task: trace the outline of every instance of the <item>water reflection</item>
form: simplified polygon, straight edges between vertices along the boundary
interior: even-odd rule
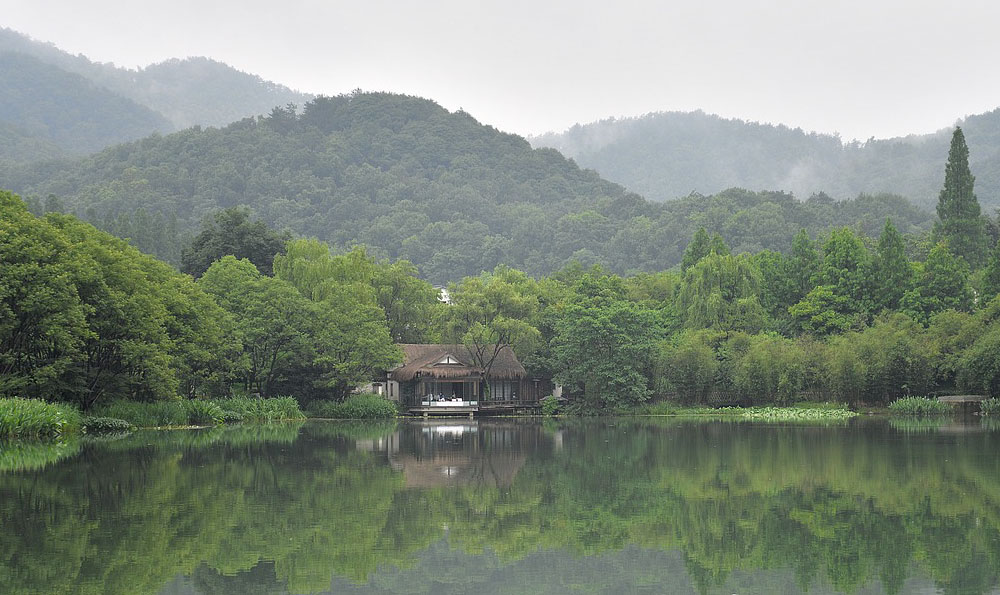
[[[1000,434],[989,426],[924,425],[859,419],[845,427],[786,427],[735,423],[625,420],[554,422],[449,420],[370,424],[315,423],[184,432],[139,433],[110,442],[82,441],[69,449],[25,450],[44,464],[10,464],[0,477],[0,582],[4,593],[361,593],[664,592],[739,593],[915,592],[984,593],[995,591],[1000,563]]]

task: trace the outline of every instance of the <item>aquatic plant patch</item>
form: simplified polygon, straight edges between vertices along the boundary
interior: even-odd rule
[[[128,421],[116,418],[106,417],[86,417],[83,419],[82,426],[86,434],[111,433],[124,433],[133,431],[136,427]]]
[[[984,399],[980,404],[981,408],[980,410],[983,415],[996,415],[1000,414],[1000,398],[993,397],[995,398]]]
[[[202,400],[187,400],[182,402],[187,413],[187,420],[189,424],[196,425],[217,425],[223,423],[224,417],[224,411],[222,407],[214,402]]]
[[[943,415],[952,414],[952,407],[946,403],[931,398],[923,397],[904,397],[896,400],[889,404],[888,408],[891,413],[901,415],[911,415],[915,416],[932,415]]]
[[[300,409],[297,401],[291,397],[276,397],[264,398],[242,397],[225,398],[211,401],[219,406],[223,412],[232,412],[243,416],[244,421],[275,421],[305,419],[305,416]]]
[[[81,426],[81,416],[77,410],[68,405],[51,403],[39,400],[16,398],[0,399],[0,438],[54,437],[76,432]]]
[[[395,403],[379,395],[371,393],[353,395],[342,402],[337,403],[331,402],[322,402],[314,405],[311,409],[311,413],[314,417],[344,419],[383,419],[395,417],[398,413],[398,409]]]
[[[188,413],[181,401],[167,401],[145,402],[118,400],[96,406],[91,412],[96,417],[104,417],[115,418],[127,421],[137,427],[163,427],[188,425]]]
[[[754,407],[745,409],[740,416],[745,419],[766,421],[809,422],[838,421],[849,419],[858,415],[858,413],[847,409],[807,408]]]

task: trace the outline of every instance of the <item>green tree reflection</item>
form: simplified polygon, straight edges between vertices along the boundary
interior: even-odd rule
[[[669,582],[702,592],[718,592],[735,581],[788,581],[787,589],[852,592],[873,585],[888,593],[901,592],[913,577],[929,577],[944,592],[982,593],[996,587],[1000,561],[1000,465],[995,457],[1000,435],[979,427],[901,428],[862,421],[840,428],[786,427],[733,423],[647,422],[629,420],[558,424],[491,422],[367,425],[313,424],[196,432],[140,433],[112,442],[83,441],[44,466],[14,465],[0,475],[0,572],[6,593],[156,593],[178,576],[187,576],[197,592],[316,593],[349,587],[360,592],[510,592],[533,591],[529,579],[544,559],[564,582],[602,568],[603,576],[578,587],[640,589]],[[656,558],[682,577],[636,563]]]

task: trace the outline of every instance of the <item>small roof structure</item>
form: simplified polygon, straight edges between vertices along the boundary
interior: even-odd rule
[[[405,357],[402,365],[389,372],[389,379],[401,382],[413,380],[416,376],[443,379],[467,378],[471,376],[483,376],[483,370],[475,364],[475,359],[469,348],[460,344],[400,344]],[[524,378],[527,374],[525,369],[509,346],[503,346],[490,369],[489,378],[501,380]]]

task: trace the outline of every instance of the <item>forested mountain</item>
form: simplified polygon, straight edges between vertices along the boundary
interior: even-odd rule
[[[64,151],[52,141],[32,135],[15,125],[0,120],[0,165],[4,162],[27,162],[57,158],[64,155]]]
[[[929,230],[933,216],[892,195],[866,196],[839,204],[822,194],[803,202],[786,193],[731,190],[708,197],[697,195],[666,204],[651,203],[577,166],[552,149],[532,149],[525,139],[482,125],[465,112],[451,113],[429,100],[385,93],[353,93],[345,96],[319,98],[305,105],[301,113],[279,108],[266,117],[248,118],[223,128],[193,129],[113,147],[58,171],[51,166],[26,168],[8,176],[11,188],[22,193],[38,212],[47,201],[131,240],[140,248],[177,263],[182,241],[187,241],[203,219],[219,209],[243,205],[276,229],[319,238],[341,249],[362,242],[380,256],[408,259],[419,267],[422,277],[438,282],[474,275],[503,263],[540,275],[577,261],[584,265],[601,263],[615,271],[658,271],[680,262],[685,245],[700,226],[722,235],[736,251],[787,250],[796,232],[803,227],[815,235],[835,226],[855,225],[875,235],[888,215],[904,233]]]
[[[74,73],[109,91],[149,108],[169,120],[173,130],[196,125],[222,126],[248,116],[267,113],[275,106],[291,103],[301,105],[312,97],[206,58],[175,59],[135,70],[117,67],[109,63],[96,63],[81,55],[73,56],[52,45],[36,41],[9,29],[0,28],[0,53],[17,53],[26,54],[69,73]],[[146,134],[158,128],[149,128]]]
[[[155,131],[168,132],[174,127],[164,117],[148,108],[114,93],[77,74],[66,71],[25,54],[0,52],[0,120],[25,139],[35,139],[35,143],[49,143],[68,153],[81,155],[99,150],[110,145],[143,137]],[[40,145],[37,151],[2,150],[1,156],[23,161],[52,156]]]
[[[574,127],[561,134],[551,133],[530,139],[535,146],[554,147],[584,167],[596,169],[602,176],[656,201],[670,200],[695,192],[710,194],[731,187],[783,190],[805,197],[821,191],[837,198],[850,198],[862,193],[898,193],[927,208],[933,205],[941,188],[951,129],[932,134],[845,144],[835,136],[803,132],[799,129],[727,119],[699,112],[687,113],[656,113],[636,118],[612,119]],[[968,118],[961,122],[970,150],[970,162],[979,199],[989,209],[1000,206],[1000,109]]]

